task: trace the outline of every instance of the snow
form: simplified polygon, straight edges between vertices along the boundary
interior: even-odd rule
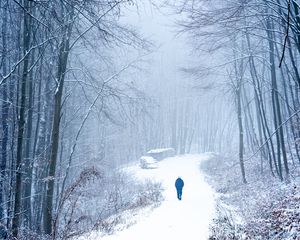
[[[153,157],[149,156],[142,156],[140,159],[140,161],[144,161],[150,164],[151,163],[157,163],[157,159],[156,161]]]
[[[139,180],[151,179],[157,181],[161,181],[165,190],[163,194],[165,199],[160,206],[152,211],[142,211],[137,223],[122,231],[118,232],[113,235],[103,236],[100,233],[94,232],[84,239],[89,240],[152,240],[158,239],[169,240],[185,239],[192,240],[207,240],[209,235],[209,225],[213,218],[215,210],[215,203],[214,192],[210,186],[205,182],[204,177],[200,171],[199,165],[200,161],[206,160],[211,156],[208,154],[200,155],[187,155],[168,158],[158,163],[158,168],[149,170],[139,168],[138,166],[132,166],[126,169],[136,175]],[[183,191],[182,202],[176,198],[175,181],[179,175],[185,182]]]
[[[150,156],[142,156],[140,159],[140,163],[139,165],[140,167],[145,169],[150,168],[156,168],[158,167],[157,162],[157,160]]]
[[[173,148],[162,148],[160,149],[153,149],[147,152],[147,154],[160,153],[171,151],[175,151],[174,150]]]

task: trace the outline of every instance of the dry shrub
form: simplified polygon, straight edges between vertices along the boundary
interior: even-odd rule
[[[161,183],[153,182],[149,180],[143,183],[124,182],[124,178],[123,180],[122,190],[118,189],[117,194],[113,194],[109,198],[110,211],[111,210],[109,215],[104,215],[98,219],[97,225],[94,227],[103,234],[113,234],[117,228],[121,229],[130,225],[133,224],[132,219],[127,219],[130,218],[140,209],[149,206],[157,207],[161,202],[163,200]],[[126,178],[127,182],[130,179]],[[119,226],[122,225],[123,227]]]
[[[217,217],[213,219],[213,224],[210,225],[210,235],[209,240],[240,240],[244,239],[242,235],[241,226],[238,224],[236,224],[232,214],[230,210],[225,208],[220,204],[218,204],[217,207]]]
[[[160,203],[163,199],[161,192],[162,192],[162,187],[161,183],[153,182],[152,182],[149,180],[143,184],[139,185],[139,188],[137,192],[137,195],[134,202],[133,201],[132,207],[141,207],[149,205],[155,203]]]
[[[78,210],[80,207],[81,200],[85,198],[87,193],[84,190],[90,183],[101,178],[102,175],[96,168],[92,167],[82,171],[79,176],[64,192],[59,203],[57,212],[55,217],[53,225],[55,228],[55,237],[58,239],[69,239],[73,237],[78,236],[84,233],[86,229],[86,226],[90,225],[91,220],[90,216],[83,214],[78,214]]]
[[[111,234],[115,231],[116,227],[120,227],[120,225],[128,226],[128,221],[130,224],[130,213],[147,206],[158,206],[162,199],[162,184],[149,181],[142,183],[124,173],[115,171],[99,171],[94,168],[90,168],[81,172],[79,176],[65,191],[62,195],[54,223],[56,227],[56,239],[73,239],[84,234],[95,230],[99,231],[103,234]]]
[[[300,212],[299,208],[300,194],[299,188],[292,185],[298,186],[300,181],[299,177],[292,178],[291,181],[281,182],[278,178],[274,178],[267,170],[263,175],[257,167],[257,159],[247,162],[247,176],[248,184],[241,184],[240,170],[238,165],[234,163],[234,159],[221,156],[214,156],[216,157],[202,164],[202,169],[206,172],[208,181],[216,190],[219,194],[219,200],[237,210],[233,215],[237,215],[243,218],[243,225],[239,224],[226,216],[226,210],[219,209],[218,214],[213,222],[211,226],[211,239],[234,239],[257,240],[265,240],[270,239],[278,240],[283,239],[290,240],[295,239],[300,240]],[[295,170],[291,169],[291,172]]]

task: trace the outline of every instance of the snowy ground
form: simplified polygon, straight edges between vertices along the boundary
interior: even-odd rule
[[[131,167],[127,170],[138,176],[136,177],[142,180],[149,178],[156,181],[161,181],[165,190],[163,194],[165,198],[161,205],[150,212],[144,214],[141,212],[142,216],[139,216],[138,222],[130,227],[113,235],[107,236],[101,236],[101,234],[94,232],[84,239],[95,240],[99,239],[104,240],[157,240],[161,239],[166,240],[170,239],[175,240],[179,239],[198,240],[207,240],[209,227],[213,217],[215,208],[214,193],[212,189],[204,180],[204,178],[200,171],[199,166],[200,161],[210,158],[210,154],[203,154],[201,155],[190,155],[168,158],[160,162],[157,169],[141,169],[137,166]],[[177,200],[175,186],[174,187],[175,179],[179,176],[184,180],[185,184],[183,191],[183,197],[182,201]]]

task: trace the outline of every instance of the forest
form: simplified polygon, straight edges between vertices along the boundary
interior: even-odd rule
[[[296,208],[299,179],[300,161],[300,3],[296,0],[182,0],[178,1],[100,0],[0,0],[0,226],[0,239],[76,239],[84,233],[99,229],[111,232],[115,223],[106,221],[110,217],[130,209],[136,209],[163,202],[163,188],[158,181],[138,182],[133,177],[120,172],[120,168],[131,165],[150,150],[160,148],[173,148],[176,155],[214,153],[216,157],[212,161],[205,163],[203,168],[216,192],[232,192],[237,185],[239,193],[247,195],[244,191],[255,191],[257,199],[265,188],[283,198],[288,188],[293,190],[293,197],[288,202]],[[231,238],[225,235],[209,239],[243,239],[242,234]],[[247,227],[246,232],[253,236],[244,239],[254,239],[254,227]],[[296,227],[296,238],[300,236],[299,220]],[[278,235],[276,239],[289,239]],[[241,200],[231,199],[230,204]],[[262,239],[272,239],[265,234]],[[272,203],[271,197],[266,202]]]

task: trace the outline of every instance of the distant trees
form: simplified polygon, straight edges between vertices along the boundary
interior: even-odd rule
[[[281,179],[288,178],[290,169],[296,158],[299,163],[299,63],[299,38],[300,34],[299,27],[299,4],[296,0],[284,1],[276,1],[255,0],[247,1],[242,0],[208,1],[183,1],[175,6],[178,12],[184,12],[187,16],[187,20],[180,23],[181,29],[193,37],[197,48],[217,52],[230,60],[217,61],[216,65],[220,64],[227,72],[230,80],[237,78],[235,86],[236,92],[235,97],[237,101],[238,123],[240,135],[240,163],[243,156],[243,144],[248,157],[258,149],[262,160],[260,164],[261,171],[264,171],[264,162],[268,163],[270,171]],[[241,164],[242,179],[245,183],[244,168]],[[238,69],[242,67],[243,75]],[[244,144],[242,135],[246,136]]]
[[[52,239],[57,237],[58,226],[54,222],[58,213],[59,204],[66,191],[78,177],[82,169],[70,170],[73,166],[72,158],[82,159],[74,163],[85,165],[84,162],[92,162],[93,158],[101,159],[108,148],[102,144],[108,136],[106,126],[116,126],[115,119],[119,113],[117,109],[129,105],[129,98],[135,104],[134,96],[142,94],[127,86],[129,80],[119,81],[121,73],[137,62],[124,63],[121,69],[111,67],[106,57],[111,49],[132,46],[138,48],[142,47],[147,51],[148,43],[133,30],[122,25],[119,20],[122,9],[132,2],[126,0],[106,1],[60,1],[2,0],[0,4],[0,120],[1,128],[0,133],[1,151],[0,170],[0,238],[17,237],[31,238],[43,234],[51,235]],[[104,134],[89,134],[98,139],[89,139],[87,132],[99,125]],[[96,148],[101,150],[78,155],[75,148],[76,144],[82,149]],[[119,137],[113,137],[114,142]],[[141,106],[145,103],[141,101]]]

